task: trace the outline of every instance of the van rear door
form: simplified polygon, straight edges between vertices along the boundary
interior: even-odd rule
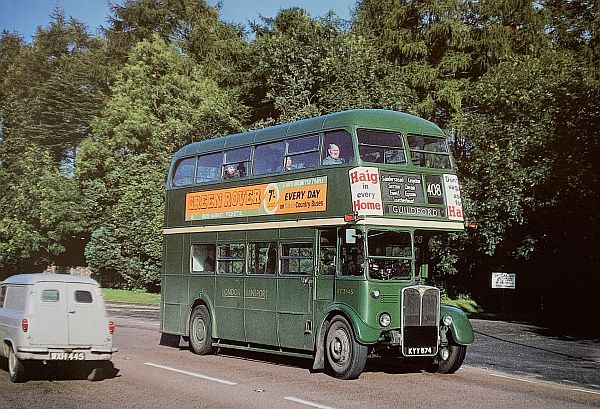
[[[35,296],[32,301],[29,330],[31,344],[51,346],[64,346],[68,344],[69,325],[67,315],[67,305],[66,284],[62,282],[40,282],[35,285]]]
[[[35,287],[35,299],[31,314],[30,332],[31,338],[31,343],[37,345],[65,347],[90,346],[105,345],[108,337],[108,321],[105,310],[104,300],[99,288],[91,284],[62,282],[38,282]]]
[[[69,340],[70,345],[90,346],[95,345],[105,345],[108,335],[108,321],[105,310],[104,300],[100,289],[96,286],[90,284],[78,283],[67,283],[68,300],[68,312]]]

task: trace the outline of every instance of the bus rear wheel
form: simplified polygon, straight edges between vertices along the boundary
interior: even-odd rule
[[[368,351],[368,347],[357,342],[354,336],[351,326],[344,317],[338,316],[333,319],[327,331],[326,342],[325,346],[328,369],[333,376],[340,379],[357,379],[365,367]]]
[[[211,318],[206,306],[202,305],[198,305],[193,309],[190,317],[189,332],[189,342],[190,348],[195,354],[204,355],[212,353],[213,351],[212,328]]]

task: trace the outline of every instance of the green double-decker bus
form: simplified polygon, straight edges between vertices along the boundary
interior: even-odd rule
[[[454,373],[464,361],[466,346],[474,341],[473,330],[463,311],[440,303],[440,290],[425,284],[429,266],[429,241],[434,236],[464,229],[459,186],[443,131],[433,123],[408,114],[385,110],[351,110],[189,144],[174,154],[167,179],[160,332],[182,336],[195,354],[208,354],[222,347],[314,358],[313,369],[325,369],[337,378],[356,379],[363,371],[368,354],[416,359],[439,373]]]

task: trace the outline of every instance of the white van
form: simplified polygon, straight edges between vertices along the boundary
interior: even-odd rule
[[[97,282],[90,278],[59,274],[36,273],[15,275],[8,278],[0,285],[0,355],[8,358],[9,375],[12,382],[23,382],[26,378],[26,369],[31,367],[32,361],[56,362],[67,362],[78,369],[90,368],[88,380],[99,374],[93,363],[101,364],[111,360],[113,353],[117,351],[113,346],[112,337],[115,327],[113,322],[108,320],[102,291]]]

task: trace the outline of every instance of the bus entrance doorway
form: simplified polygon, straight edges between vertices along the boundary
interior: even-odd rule
[[[318,230],[317,235],[317,239],[319,244],[318,249],[318,264],[315,279],[314,293],[315,301],[315,316],[320,316],[324,308],[334,300],[334,294],[335,288],[334,279],[336,271],[336,267],[338,258],[336,252],[337,242],[337,228],[326,229]]]

